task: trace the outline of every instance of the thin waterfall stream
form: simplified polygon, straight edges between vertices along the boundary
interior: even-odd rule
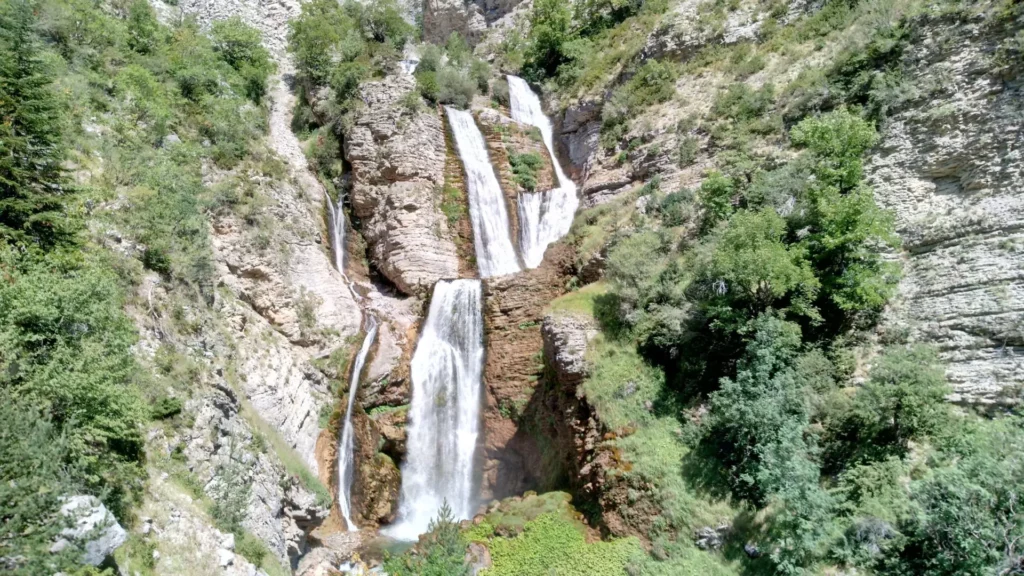
[[[366,315],[366,332],[363,342],[352,367],[346,412],[338,447],[338,498],[339,508],[344,518],[349,531],[359,531],[357,527],[351,518],[351,490],[354,473],[354,432],[352,422],[352,415],[355,399],[358,393],[360,377],[369,352],[376,338],[378,327],[377,319],[371,314]]]
[[[481,422],[481,381],[484,355],[483,336],[482,293],[480,280],[438,281],[435,285],[428,315],[411,363],[412,397],[409,413],[406,459],[403,467],[398,521],[383,532],[399,540],[414,540],[427,531],[430,522],[444,502],[448,503],[456,520],[467,519],[474,513],[476,480],[474,465]]]
[[[545,145],[550,155],[556,176],[558,187],[552,190],[536,193],[520,193],[518,197],[518,210],[520,226],[520,252],[527,267],[534,268],[540,265],[548,245],[566,235],[570,229],[579,203],[576,184],[564,173],[555,152],[553,138],[553,125],[544,112],[539,98],[526,81],[517,76],[507,76],[509,88],[511,115],[514,120],[534,126],[540,130]]]

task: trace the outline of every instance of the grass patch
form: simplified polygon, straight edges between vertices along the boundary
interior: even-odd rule
[[[607,293],[609,289],[608,284],[602,280],[588,285],[553,300],[549,303],[545,311],[546,314],[564,315],[571,314],[582,314],[592,317],[596,317],[595,304],[596,298]]]
[[[372,420],[384,415],[399,412],[407,412],[409,408],[408,404],[404,405],[394,406],[379,406],[371,409],[368,413],[368,415]]]
[[[548,513],[526,523],[522,532],[513,538],[493,538],[488,544],[493,564],[491,568],[480,573],[486,576],[547,576],[551,574],[562,576],[618,576],[624,573],[627,562],[642,549],[638,540],[629,538],[605,542],[587,543],[577,524],[555,513]]]
[[[538,154],[534,152],[528,152],[526,153],[513,153],[509,154],[509,161],[514,177],[514,181],[520,186],[526,190],[532,192],[536,190],[537,184],[537,175],[545,160]]]
[[[465,195],[462,189],[458,187],[446,182],[442,189],[442,198],[441,209],[447,219],[450,226],[454,226],[467,214]]]

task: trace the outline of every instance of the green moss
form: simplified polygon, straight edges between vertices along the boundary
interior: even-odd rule
[[[585,537],[573,523],[556,514],[545,514],[526,524],[522,533],[513,538],[494,538],[488,542],[493,567],[480,573],[487,576],[546,576],[552,574],[563,576],[619,576],[624,573],[627,562],[641,549],[639,541],[633,538],[604,542],[587,543]]]

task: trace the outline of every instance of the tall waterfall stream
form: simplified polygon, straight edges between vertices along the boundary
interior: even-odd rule
[[[378,323],[375,317],[367,314],[366,321],[366,334],[352,368],[346,413],[338,447],[338,501],[340,510],[350,531],[359,530],[351,518],[351,489],[353,481],[354,457],[354,433],[351,419],[355,399],[358,393],[360,377],[369,352],[377,335]]]
[[[484,356],[481,284],[479,280],[438,281],[434,288],[428,315],[411,363],[412,399],[409,414],[406,459],[403,469],[398,521],[383,532],[393,537],[404,540],[414,540],[427,530],[430,521],[446,500],[456,519],[470,518],[474,512],[476,483],[474,465],[480,427],[481,383]]]
[[[448,117],[460,158],[464,164],[477,262],[480,276],[484,278],[520,272],[518,258],[511,239],[509,222],[503,193],[488,154],[485,140],[471,113],[446,106]]]

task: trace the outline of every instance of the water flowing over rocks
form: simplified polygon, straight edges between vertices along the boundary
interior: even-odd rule
[[[401,97],[415,88],[415,79],[405,75],[392,75],[380,81],[366,83],[361,88],[361,99],[365,105],[345,134],[344,154],[351,167],[351,200],[354,213],[361,221],[360,230],[367,243],[370,259],[383,275],[407,294],[423,294],[439,279],[459,277],[458,258],[447,220],[440,209],[437,191],[442,185],[446,151],[441,118],[434,110],[412,112],[400,102]]]

